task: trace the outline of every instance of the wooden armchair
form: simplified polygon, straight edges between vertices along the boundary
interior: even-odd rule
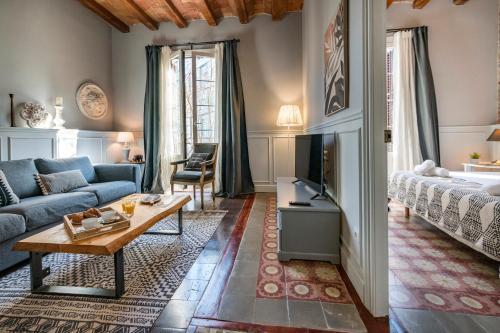
[[[218,144],[216,143],[200,143],[194,145],[194,150],[193,154],[208,154],[207,159],[199,163],[199,168],[195,168],[185,169],[191,159],[186,159],[178,161],[172,162],[173,170],[170,181],[172,195],[174,192],[174,184],[185,185],[193,185],[193,195],[196,199],[196,186],[200,186],[201,196],[201,208],[204,209],[204,185],[211,183],[212,185],[212,199],[215,205],[215,179]],[[178,169],[178,165],[184,165],[184,169],[180,171]]]

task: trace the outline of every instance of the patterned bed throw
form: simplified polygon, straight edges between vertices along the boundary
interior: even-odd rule
[[[500,197],[491,196],[486,192],[480,190],[480,184],[455,178],[447,178],[418,176],[411,172],[396,172],[391,175],[389,187],[389,197],[399,201],[432,224],[456,239],[493,259],[500,261]]]

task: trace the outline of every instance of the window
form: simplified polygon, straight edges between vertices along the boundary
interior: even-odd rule
[[[176,96],[176,101],[171,107],[181,115],[178,125],[173,128],[179,128],[178,138],[183,137],[181,146],[183,151],[181,155],[188,156],[193,152],[194,144],[199,143],[217,142],[216,91],[216,65],[214,51],[210,49],[208,50],[182,51],[175,53],[171,60],[171,64],[176,80],[170,96]],[[184,137],[181,136],[185,133]]]
[[[392,130],[393,101],[393,56],[393,47],[387,47],[386,54],[386,99],[387,121],[387,128]]]

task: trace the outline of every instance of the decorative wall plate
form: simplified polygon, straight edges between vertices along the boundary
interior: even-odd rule
[[[25,120],[27,125],[32,128],[41,128],[45,127],[47,120],[49,116],[49,112],[46,110],[45,106],[39,104],[33,103],[22,103],[20,110],[20,115],[23,120]]]
[[[106,95],[102,89],[97,85],[90,82],[86,82],[81,85],[78,89],[76,95],[77,104],[81,112],[87,117],[91,119],[101,119],[107,114],[108,110],[108,101]]]

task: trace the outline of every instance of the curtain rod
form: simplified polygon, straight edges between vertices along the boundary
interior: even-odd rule
[[[387,29],[386,32],[389,33],[393,33],[401,31],[406,31],[415,29],[421,27],[427,27],[425,26],[417,26],[415,27],[401,28]]]
[[[179,47],[190,47],[202,45],[212,45],[228,41],[232,41],[239,42],[241,41],[238,39],[231,39],[227,40],[221,40],[202,42],[192,42],[176,44],[164,44],[159,46]]]

